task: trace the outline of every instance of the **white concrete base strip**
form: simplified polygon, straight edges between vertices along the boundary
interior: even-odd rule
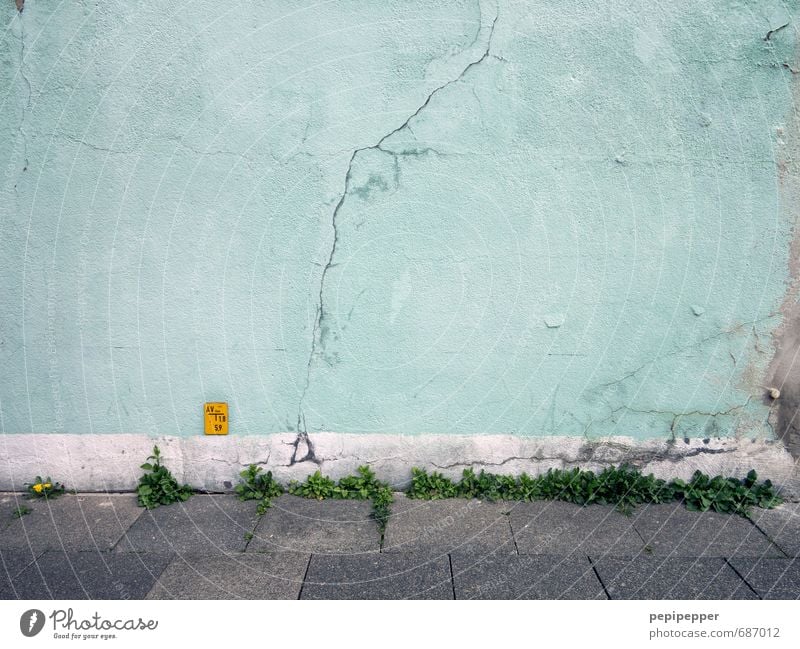
[[[742,476],[754,468],[762,479],[769,478],[788,495],[800,494],[800,476],[796,462],[778,441],[722,438],[708,440],[640,441],[623,436],[591,441],[572,437],[524,437],[509,435],[419,435],[319,433],[282,433],[256,436],[153,437],[143,434],[0,434],[0,490],[21,490],[38,475],[48,476],[80,491],[122,491],[134,489],[142,472],[140,467],[157,443],[167,465],[178,480],[208,491],[230,491],[238,481],[240,471],[252,462],[272,472],[278,480],[302,479],[318,469],[335,479],[354,472],[359,465],[369,464],[380,478],[399,488],[408,483],[412,466],[439,471],[451,477],[458,477],[466,466],[504,474],[538,474],[550,468],[580,468],[596,470],[626,462],[662,478],[689,478],[697,468],[710,475]]]

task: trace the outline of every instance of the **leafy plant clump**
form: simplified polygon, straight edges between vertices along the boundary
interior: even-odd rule
[[[263,473],[261,467],[251,464],[247,469],[243,470],[240,474],[242,481],[235,487],[234,491],[242,501],[253,500],[258,500],[257,511],[258,515],[263,515],[272,504],[272,498],[281,495],[284,491],[281,485],[274,480],[271,471]]]
[[[336,487],[336,482],[327,476],[323,476],[318,469],[315,473],[307,477],[305,482],[291,481],[288,487],[288,492],[293,495],[299,496],[304,498],[322,500],[328,498],[334,498],[334,494]]]
[[[26,485],[29,498],[55,498],[61,495],[65,492],[65,488],[61,483],[52,480],[49,476],[44,480],[41,476],[37,476],[34,482]]]
[[[192,488],[188,485],[179,485],[169,470],[162,464],[161,453],[158,446],[154,446],[153,453],[141,467],[146,473],[140,477],[137,489],[138,501],[139,506],[149,509],[153,509],[161,505],[167,505],[177,502],[185,502],[192,494]]]
[[[719,476],[711,478],[697,470],[688,483],[680,480],[674,480],[672,484],[678,496],[683,499],[688,509],[694,511],[706,511],[710,509],[723,513],[734,513],[746,515],[752,506],[770,509],[781,503],[783,499],[776,493],[770,479],[759,483],[755,470],[751,470],[744,480]]]
[[[288,492],[297,496],[321,500],[328,498],[339,499],[372,500],[372,515],[378,525],[380,532],[384,533],[389,518],[393,495],[389,485],[378,480],[372,470],[367,466],[359,466],[356,475],[344,477],[337,482],[317,471],[303,482],[293,481],[289,484]]]
[[[412,478],[410,487],[407,491],[407,497],[412,498],[434,500],[438,499],[453,498],[462,496],[461,483],[456,484],[450,479],[437,472],[427,473],[424,469],[411,468]],[[473,493],[465,497],[479,498],[480,489],[470,489]],[[471,477],[468,477],[468,471],[472,474],[471,470],[464,470],[464,478],[468,480],[468,485],[472,483]],[[482,477],[490,475],[481,473]],[[469,488],[465,483],[465,491]]]
[[[477,474],[470,468],[464,470],[460,481],[454,481],[437,472],[427,473],[424,469],[412,468],[412,480],[407,496],[415,499],[476,498],[492,501],[503,500],[525,501],[542,500],[558,500],[584,505],[595,503],[615,505],[619,510],[628,513],[638,504],[649,503],[653,504],[682,500],[690,510],[705,511],[712,509],[719,512],[746,515],[752,505],[770,509],[783,502],[769,480],[758,483],[756,471],[751,471],[744,480],[719,476],[712,478],[697,471],[688,483],[678,479],[667,482],[652,475],[644,475],[633,467],[623,465],[604,469],[599,473],[576,468],[570,470],[552,469],[540,476],[532,477],[524,473],[518,477],[481,472]]]
[[[32,511],[30,508],[24,505],[16,507],[12,514],[12,518],[17,519],[21,518],[22,516],[30,514]]]

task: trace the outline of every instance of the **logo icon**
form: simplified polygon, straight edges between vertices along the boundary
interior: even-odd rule
[[[43,628],[45,621],[45,617],[43,612],[37,609],[30,609],[22,614],[20,621],[20,629],[23,635],[27,637],[32,637],[38,634]]]

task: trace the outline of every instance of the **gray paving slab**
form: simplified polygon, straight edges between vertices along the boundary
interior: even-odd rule
[[[0,531],[9,526],[16,518],[15,513],[18,507],[29,507],[28,501],[24,494],[4,492],[0,492]]]
[[[292,552],[226,555],[184,555],[175,558],[162,574],[146,599],[297,599],[311,555]]]
[[[585,507],[558,501],[542,501],[544,502],[517,503],[511,511],[510,518],[515,541],[520,554],[583,555],[592,554],[618,556],[636,555],[645,546],[633,527],[632,519],[616,510],[612,506],[596,505]]]
[[[380,534],[376,523],[371,516],[372,507],[370,501],[334,500],[320,501],[285,495],[274,500],[273,505],[262,517],[247,548],[247,552],[284,551],[329,554],[342,554],[380,551]]]
[[[736,557],[728,560],[734,568],[757,593],[763,599],[770,599],[793,600],[800,599],[800,558],[758,558]]]
[[[607,599],[604,589],[587,557],[574,555],[570,557],[546,555],[532,555],[520,556],[504,554],[481,554],[458,552],[451,555],[452,567],[456,599]]]
[[[32,553],[30,549],[8,549],[0,548],[0,599],[16,599],[17,595],[12,583],[13,579],[35,560],[40,553]]]
[[[785,503],[772,510],[757,508],[752,508],[749,517],[788,557],[800,557],[800,503]]]
[[[359,555],[312,555],[300,599],[381,599],[385,600],[406,599],[453,599],[453,590],[448,556],[428,557],[403,553],[388,554],[370,553]]]
[[[258,518],[254,501],[244,502],[231,495],[201,495],[197,494],[184,503],[176,503],[144,512],[119,541],[114,550],[118,552],[160,552],[217,554],[244,551],[247,543],[245,535],[252,532]]]
[[[738,515],[721,514],[714,512],[694,512],[687,510],[682,504],[643,505],[634,511],[633,518],[634,526],[644,540],[648,553],[657,556],[707,557],[759,556],[784,556],[780,549],[775,545],[748,519]]]
[[[135,496],[128,494],[66,494],[54,499],[39,499],[20,501],[31,509],[31,513],[14,520],[0,531],[0,546],[7,548],[31,548],[35,553],[46,550],[91,551],[110,550],[143,512],[137,505]]]
[[[607,557],[593,560],[594,566],[611,599],[688,599],[757,599],[756,595],[722,558],[702,558],[640,556],[629,558]]]
[[[396,496],[384,538],[383,553],[402,552],[424,553],[430,555],[439,555],[458,550],[495,551],[507,553],[516,553],[511,532],[508,513],[513,505],[506,503],[492,503],[466,499],[435,500],[431,501],[410,499],[403,496]]]
[[[75,552],[47,551],[14,579],[12,583],[19,599],[143,599],[171,560],[172,556],[163,554],[120,554],[109,552]]]

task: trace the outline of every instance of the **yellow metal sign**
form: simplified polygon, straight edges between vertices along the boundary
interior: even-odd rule
[[[225,402],[206,402],[204,408],[205,435],[228,435],[228,404]]]

